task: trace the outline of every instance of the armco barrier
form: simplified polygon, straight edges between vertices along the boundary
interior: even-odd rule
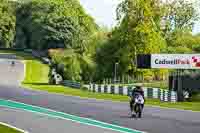
[[[76,88],[78,89],[81,88],[81,83],[76,82],[68,80],[64,80],[63,83],[64,87],[65,86]],[[87,87],[89,89],[88,87],[90,86],[84,86]]]
[[[111,94],[128,95],[132,92],[130,91],[136,87],[132,86],[127,86],[111,85],[103,85],[91,84],[87,86],[88,90],[92,92],[105,93]],[[143,90],[144,90],[144,94],[146,98],[159,99],[162,101],[171,102],[176,102],[177,100],[177,93],[174,91],[164,90],[157,88],[150,88],[144,87]]]
[[[24,51],[24,49],[20,48],[0,48],[0,50],[6,50],[13,51],[11,50],[16,51]]]

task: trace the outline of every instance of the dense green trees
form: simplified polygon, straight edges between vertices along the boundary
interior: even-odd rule
[[[161,73],[166,73],[166,70],[161,71],[155,70],[135,70],[135,55],[139,53],[145,54],[148,53],[191,53],[199,50],[199,46],[200,42],[197,36],[192,35],[192,28],[196,20],[198,15],[194,7],[194,3],[190,3],[183,0],[179,0],[166,3],[161,0],[123,0],[118,7],[117,12],[117,16],[119,21],[119,25],[113,30],[112,35],[107,44],[103,46],[99,52],[97,52],[97,62],[100,68],[98,76],[103,77],[114,77],[114,64],[119,61],[118,76],[126,75],[127,74],[131,76],[140,74],[147,78],[152,77],[159,79],[158,75]]]
[[[91,32],[93,32],[97,29],[97,25],[94,22],[93,18],[87,15],[77,0],[33,0],[30,2],[26,3],[19,6],[17,10],[17,34],[17,45],[22,47],[35,49],[42,50],[49,48],[66,48],[70,47],[71,48],[78,47],[83,44],[86,38],[90,36]]]
[[[119,22],[119,26],[115,28],[113,32],[112,31],[112,36],[109,40],[109,44],[103,47],[101,52],[97,53],[97,62],[103,66],[104,66],[100,73],[103,72],[105,73],[105,76],[110,77],[114,75],[114,64],[119,61],[118,76],[123,75],[128,75],[132,76],[133,74],[137,75],[138,73],[142,73],[147,71],[136,71],[135,61],[136,54],[159,53],[166,48],[166,42],[162,34],[160,27],[160,23],[162,16],[162,10],[159,6],[156,0],[152,1],[138,0],[125,0],[118,6],[117,14]],[[149,76],[149,72],[148,73]]]
[[[62,69],[60,74],[66,79],[79,81],[84,80],[88,80],[91,76],[91,72],[95,65],[92,58],[92,53],[95,52],[93,44],[91,42],[94,35],[98,29],[98,27],[91,16],[87,15],[85,11],[80,4],[78,0],[32,0],[32,1],[25,3],[20,4],[17,9],[17,39],[16,41],[17,47],[28,48],[38,50],[45,50],[55,48],[64,48],[64,51],[60,52],[53,52],[51,56],[54,64],[58,68]]]
[[[97,32],[99,28],[92,17],[88,15],[80,4],[78,0],[34,0],[28,1],[20,0],[16,2],[8,2],[8,0],[1,0],[0,11],[0,47],[13,48],[11,47],[21,48],[25,48],[37,50],[45,50],[52,48],[64,48],[64,51],[60,53],[57,52],[53,53],[52,58],[54,65],[59,66],[64,66],[62,75],[65,79],[76,80],[89,80],[91,74],[94,70],[95,64],[92,57],[95,53],[96,46],[93,44],[98,42],[99,36]]]
[[[4,47],[8,48],[13,46],[14,45],[15,29],[16,20],[15,13],[15,7],[14,3],[10,2],[7,0],[0,0],[0,30],[0,47]]]
[[[63,48],[64,50],[51,53],[51,57],[54,64],[58,69],[59,73],[62,74],[65,79],[81,81],[103,81],[104,78],[114,78],[114,73],[115,65],[118,61],[117,76],[122,76],[126,75],[133,76],[142,75],[145,79],[150,79],[153,77],[156,79],[163,79],[158,75],[163,75],[168,72],[165,70],[140,70],[136,69],[136,54],[161,53],[187,53],[200,52],[200,35],[192,35],[192,28],[195,21],[197,21],[198,15],[194,7],[194,4],[183,0],[177,0],[167,3],[162,0],[122,0],[117,9],[117,15],[118,25],[110,31],[106,29],[98,27],[93,18],[86,13],[78,0],[34,0],[26,1],[22,0],[18,3],[10,2],[7,0],[0,0],[0,47],[10,47],[25,48],[39,50],[46,50],[52,48]]]
[[[190,32],[185,32],[179,31],[177,32],[173,32],[170,38],[171,40],[169,42],[168,51],[166,52],[173,53],[186,53],[199,52],[198,47],[199,49],[200,43],[200,37],[197,35],[192,35],[192,33]]]

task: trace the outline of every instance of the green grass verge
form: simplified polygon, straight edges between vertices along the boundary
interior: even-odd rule
[[[48,84],[48,77],[49,69],[48,65],[44,64],[43,65],[40,61],[34,60],[27,60],[26,63],[26,74],[25,78],[23,82],[25,84],[39,84],[37,85],[44,84]]]
[[[0,124],[0,133],[23,133],[14,129]]]

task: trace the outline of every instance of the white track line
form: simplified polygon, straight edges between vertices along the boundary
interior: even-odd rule
[[[30,133],[28,132],[23,130],[8,124],[1,122],[0,121],[0,125],[1,125],[14,129],[23,133]]]

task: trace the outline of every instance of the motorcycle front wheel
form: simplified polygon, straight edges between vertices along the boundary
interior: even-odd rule
[[[139,108],[138,117],[141,118],[142,116],[142,109],[143,111],[142,105],[139,105],[138,108]]]

